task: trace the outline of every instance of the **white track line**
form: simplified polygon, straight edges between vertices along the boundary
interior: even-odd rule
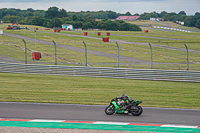
[[[183,125],[176,125],[164,124],[165,125],[161,125],[161,127],[171,127],[184,128],[197,128],[199,126],[195,126]]]
[[[34,119],[29,121],[30,122],[64,122],[66,120],[51,120],[39,119]]]
[[[105,124],[118,125],[127,125],[131,123],[127,123],[117,122],[108,122],[102,121],[98,121],[93,123],[94,124]]]

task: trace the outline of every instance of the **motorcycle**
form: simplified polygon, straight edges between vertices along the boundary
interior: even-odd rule
[[[127,103],[123,100],[119,100],[116,98],[115,98],[111,100],[110,105],[105,108],[105,112],[107,115],[120,114],[126,113],[126,114],[130,113],[134,116],[140,116],[142,114],[143,110],[144,109],[140,106],[137,106],[141,103],[143,102],[141,101],[136,101],[132,100],[131,102],[131,106],[127,107],[128,105],[125,104]]]

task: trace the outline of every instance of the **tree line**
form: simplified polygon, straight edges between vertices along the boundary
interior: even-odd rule
[[[76,28],[84,28],[82,29],[95,28],[108,30],[137,31],[141,31],[141,28],[136,25],[127,23],[124,21],[119,20],[119,21],[116,20],[114,21],[110,19],[115,19],[119,16],[140,16],[140,18],[138,19],[144,20],[148,20],[153,17],[156,18],[163,18],[164,20],[176,22],[177,21],[181,21],[185,22],[185,25],[188,26],[200,28],[200,13],[198,12],[193,16],[187,16],[185,12],[181,10],[178,14],[176,13],[168,13],[164,11],[160,13],[153,12],[149,13],[138,14],[138,13],[133,14],[133,15],[129,12],[122,14],[111,11],[88,11],[72,12],[68,12],[64,9],[60,9],[56,7],[50,7],[47,11],[41,10],[34,10],[31,8],[26,9],[28,10],[13,9],[15,8],[8,9],[6,8],[0,9],[0,19],[4,21],[4,22],[15,23],[31,25],[35,25],[47,27],[51,28],[56,27],[61,27],[62,24],[71,24]]]
[[[49,7],[47,11],[41,10],[34,10],[31,8],[26,9],[28,10],[12,9],[8,9],[6,8],[0,9],[0,18],[1,20],[2,18],[5,23],[16,23],[28,25],[33,25],[42,26],[50,28],[57,27],[61,27],[63,23],[64,24],[72,24],[74,28],[91,29],[91,28],[96,29],[113,30],[118,31],[116,30],[125,31],[141,31],[141,28],[138,26],[133,24],[127,23],[124,21],[116,21],[118,20],[113,21],[109,18],[116,18],[116,16],[112,16],[113,12],[110,11],[102,13],[110,14],[110,15],[104,15],[108,16],[105,19],[97,21],[96,20],[98,17],[94,17],[92,14],[86,15],[87,14],[81,15],[78,12],[77,14],[73,12],[67,12],[66,10],[57,8],[58,7]],[[98,16],[103,16],[105,16],[103,15]]]

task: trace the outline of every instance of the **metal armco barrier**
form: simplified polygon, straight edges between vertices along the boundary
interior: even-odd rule
[[[64,75],[77,76],[98,77],[116,78],[131,79],[149,80],[168,81],[192,82],[200,82],[200,71],[187,71],[169,70],[165,70],[145,69],[136,69],[116,68],[95,67],[70,66],[60,66],[54,65],[56,66],[50,65],[34,65],[20,64],[0,63],[0,72],[18,73],[39,74],[47,74]]]

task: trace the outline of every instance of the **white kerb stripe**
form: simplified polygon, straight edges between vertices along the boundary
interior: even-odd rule
[[[31,122],[64,122],[66,120],[49,120],[39,119],[35,119],[33,120],[28,121]]]
[[[163,125],[160,127],[171,127],[184,128],[197,128],[199,126],[194,126],[182,125]]]
[[[127,123],[115,122],[108,122],[98,121],[93,123],[94,124],[106,124],[119,125],[127,125],[131,123]]]

